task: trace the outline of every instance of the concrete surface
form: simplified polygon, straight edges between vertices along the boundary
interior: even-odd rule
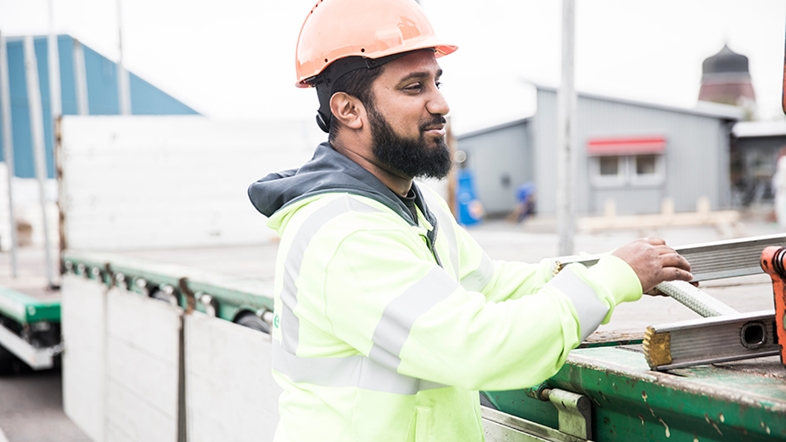
[[[59,369],[40,372],[29,372],[7,377],[0,377],[0,428],[9,442],[89,442],[90,440],[80,429],[67,418],[62,409],[62,393],[61,377]],[[0,435],[0,441],[5,440]]]

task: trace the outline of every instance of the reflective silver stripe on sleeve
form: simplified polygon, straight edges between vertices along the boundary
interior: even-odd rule
[[[456,234],[454,229],[452,215],[445,212],[437,200],[433,196],[429,190],[421,191],[421,193],[427,201],[428,206],[431,211],[437,218],[438,224],[442,231],[437,241],[442,238],[447,241],[449,250],[449,257],[456,279],[459,275],[459,259]]]
[[[458,284],[441,268],[435,266],[430,272],[411,286],[402,294],[388,303],[374,332],[372,339],[373,345],[369,353],[369,357],[394,370],[398,368],[400,362],[400,352],[409,335],[414,322],[438,303],[446,299],[458,288]]]
[[[478,268],[461,279],[460,283],[466,290],[478,292],[482,290],[491,280],[494,274],[494,265],[492,261],[485,252],[482,255]]]
[[[274,339],[272,349],[272,368],[285,375],[294,382],[307,383],[324,387],[352,387],[375,391],[404,395],[413,395],[420,391],[445,387],[443,385],[402,375],[390,368],[365,356],[359,355],[331,358],[309,358],[296,356],[286,351]]]
[[[283,306],[281,314],[282,340],[283,347],[292,354],[296,354],[299,341],[299,318],[293,313],[297,303],[297,291],[296,282],[299,277],[303,259],[306,250],[313,237],[322,226],[334,218],[351,211],[362,212],[374,212],[379,210],[362,203],[347,195],[330,202],[310,215],[298,230],[294,237],[284,264],[283,287],[280,297]]]
[[[599,298],[594,289],[573,272],[570,268],[566,268],[556,275],[547,285],[558,289],[571,299],[577,312],[581,330],[581,340],[586,339],[590,334],[596,330],[607,313],[610,308]]]

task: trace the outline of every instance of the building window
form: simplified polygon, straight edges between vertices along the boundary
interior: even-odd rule
[[[604,156],[594,157],[589,160],[592,168],[591,178],[593,183],[598,186],[620,186],[624,185],[627,179],[627,162],[625,156],[611,155],[613,156]]]
[[[656,165],[657,157],[653,153],[648,155],[639,155],[635,156],[636,172],[636,176],[651,176],[656,174]]]
[[[605,156],[603,157],[599,157],[600,166],[599,173],[600,175],[605,177],[616,176],[620,175],[620,161],[621,157],[617,156]]]
[[[654,185],[661,184],[665,179],[665,137],[641,137],[639,138],[614,138],[590,139],[587,145],[587,151],[589,158],[591,179],[594,185],[604,187],[615,187],[631,185]]]
[[[590,161],[592,182],[597,186],[651,185],[661,184],[665,179],[664,155],[646,154],[648,155],[605,156],[591,157]]]

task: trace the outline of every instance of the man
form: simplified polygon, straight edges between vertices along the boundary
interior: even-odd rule
[[[273,333],[273,375],[284,391],[280,399],[281,420],[276,433],[276,441],[483,441],[478,391],[532,387],[557,372],[570,351],[609,317],[617,303],[634,300],[663,280],[691,280],[688,262],[659,240],[639,240],[617,250],[589,269],[573,264],[552,278],[552,263],[529,264],[492,261],[452,217],[445,202],[431,190],[413,183],[414,176],[445,177],[452,163],[445,141],[445,116],[450,109],[439,91],[441,71],[435,58],[457,50],[437,38],[424,14],[413,0],[319,0],[302,27],[297,49],[298,87],[315,86],[320,102],[317,120],[330,140],[318,146],[313,159],[298,169],[269,175],[248,188],[251,201],[281,235],[275,282],[275,311]]]

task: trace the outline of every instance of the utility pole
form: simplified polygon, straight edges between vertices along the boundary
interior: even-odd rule
[[[46,154],[44,144],[44,118],[41,101],[40,85],[38,81],[38,65],[33,44],[33,36],[29,35],[24,37],[25,70],[27,85],[27,98],[30,105],[30,130],[33,142],[33,159],[35,163],[35,174],[38,181],[38,196],[41,202],[41,216],[43,225],[44,241],[44,249],[46,256],[46,276],[50,287],[56,286],[52,269],[52,253],[49,236],[49,225],[46,214]]]
[[[117,12],[118,34],[119,61],[117,65],[118,85],[119,111],[119,115],[131,115],[131,104],[130,89],[128,73],[124,66],[123,48],[122,39],[122,19],[121,0],[117,0]]]
[[[89,115],[89,104],[85,62],[83,45],[78,40],[74,39],[72,51],[73,55],[77,110],[77,115]]]
[[[18,243],[17,238],[17,230],[14,209],[12,185],[13,185],[14,171],[13,139],[12,134],[10,94],[10,87],[8,77],[8,66],[6,50],[6,44],[4,35],[0,32],[0,103],[2,114],[2,124],[3,136],[4,158],[7,168],[7,176],[9,213],[10,225],[11,248],[10,253],[12,276],[17,278],[17,259],[16,255]]]
[[[57,149],[59,126],[59,122],[62,115],[62,103],[58,37],[55,30],[54,19],[54,9],[53,0],[49,0],[49,29],[47,41],[47,47],[49,75],[50,112],[51,122],[50,127],[51,135],[50,139],[52,148],[52,155],[50,157],[54,165],[54,154]],[[54,285],[54,281],[50,279],[50,287]],[[46,247],[50,246],[48,242],[48,235]],[[48,271],[48,274],[53,273]]]
[[[47,46],[48,50],[49,77],[50,97],[50,103],[52,120],[53,150],[56,140],[55,128],[57,120],[62,114],[59,52],[57,37],[54,27],[54,21],[53,0],[49,0],[49,25],[48,42]]]
[[[575,40],[574,36],[575,22],[575,0],[563,0],[562,21],[562,52],[561,83],[558,93],[558,149],[557,198],[558,254],[562,256],[574,254],[575,204],[575,197],[576,151],[577,140],[576,131],[576,106],[577,98],[574,86],[574,58]]]

